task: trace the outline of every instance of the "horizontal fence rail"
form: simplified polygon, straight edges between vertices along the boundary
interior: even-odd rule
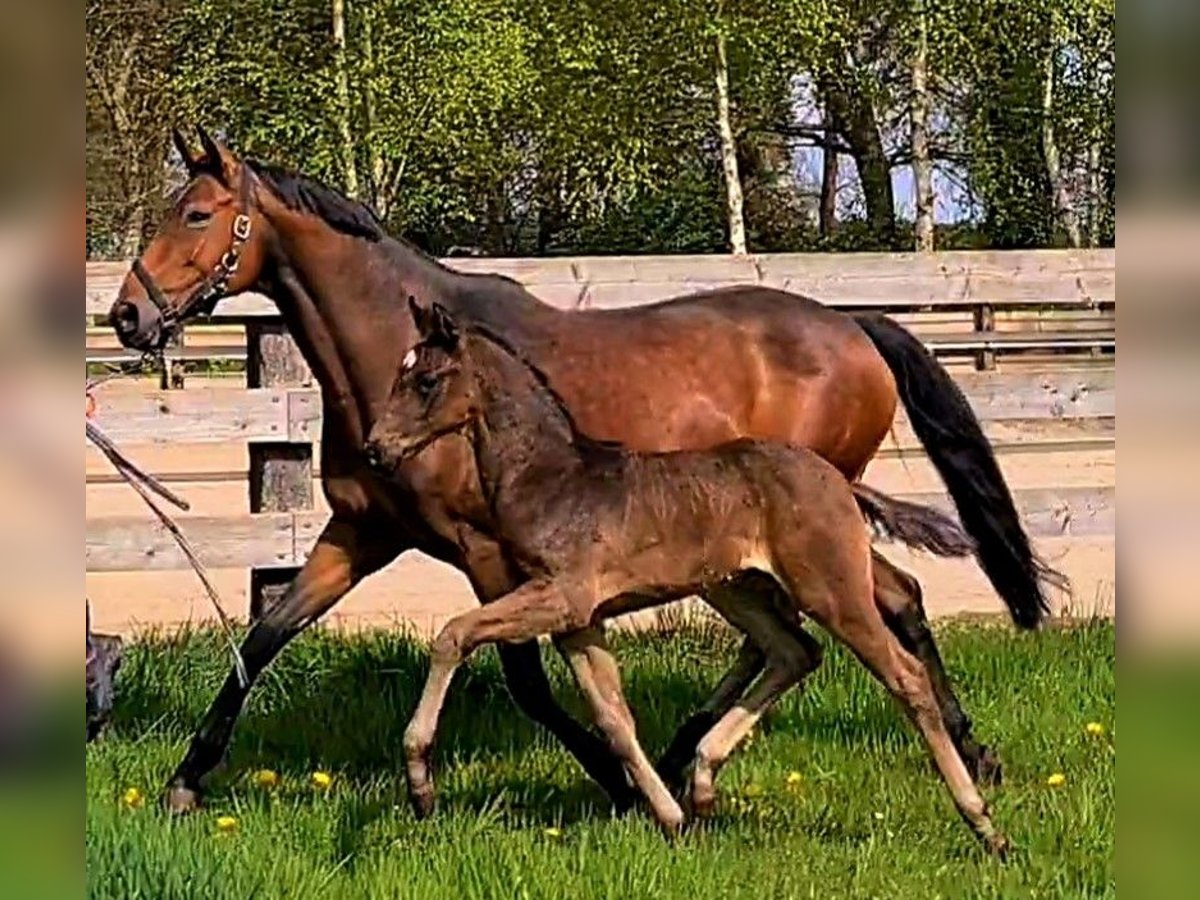
[[[757,284],[806,295],[838,308],[869,308],[896,312],[926,309],[971,309],[983,303],[996,309],[1059,306],[1084,310],[1105,308],[1115,302],[1115,250],[967,251],[930,254],[765,254],[741,258],[723,256],[595,257],[530,259],[452,258],[443,261],[449,268],[468,273],[494,273],[514,278],[547,303],[565,309],[613,309],[641,305],[685,293],[736,285]],[[129,267],[127,262],[92,262],[87,265],[87,314],[105,316]],[[226,319],[278,315],[271,300],[251,292],[222,301],[218,314]]]
[[[561,309],[607,311],[710,289],[753,283],[799,293],[841,310],[878,310],[894,316],[939,355],[965,357],[966,366],[951,369],[996,449],[1002,465],[1024,472],[1032,484],[1012,483],[1014,499],[1032,536],[1075,542],[1115,536],[1115,253],[1111,250],[877,254],[772,254],[742,258],[707,256],[445,260],[449,267],[471,273],[493,272],[515,278],[541,299]],[[147,380],[106,386],[97,395],[97,421],[130,455],[172,460],[156,474],[166,482],[215,485],[213,497],[225,498],[238,484],[249,502],[225,513],[223,499],[211,501],[204,514],[186,514],[179,520],[207,567],[251,570],[250,608],[255,611],[301,565],[328,518],[313,498],[322,421],[321,393],[281,327],[276,307],[264,296],[245,294],[223,300],[209,325],[188,326],[187,344],[170,349],[168,359],[183,364],[233,362],[241,379],[173,377],[157,388]],[[145,515],[95,514],[88,508],[84,565],[88,573],[164,573],[188,566],[167,533]],[[134,357],[116,344],[102,321],[129,267],[126,261],[86,265],[87,362],[100,364]],[[878,458],[904,465],[922,457],[919,441],[902,411]],[[945,491],[928,491],[937,481],[907,482],[897,495],[953,511]],[[89,495],[119,481],[89,452]]]

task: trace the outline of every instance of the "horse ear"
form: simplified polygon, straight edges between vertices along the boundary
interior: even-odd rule
[[[176,149],[180,155],[189,175],[195,175],[197,171],[199,159],[193,153],[182,133],[176,128],[172,128],[171,133],[172,141]]]
[[[231,188],[236,184],[239,173],[239,164],[232,154],[224,147],[210,136],[203,127],[197,126],[197,130],[204,154],[203,160],[198,161],[198,166],[219,180],[227,187]]]

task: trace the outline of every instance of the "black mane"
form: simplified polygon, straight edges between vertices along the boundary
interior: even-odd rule
[[[621,442],[595,438],[582,432],[561,395],[552,387],[546,374],[506,339],[486,326],[478,323],[472,323],[466,330],[483,338],[523,365],[532,375],[538,385],[546,394],[567,423],[573,442],[583,452],[603,455],[610,454],[623,454],[629,452],[629,448]]]
[[[289,208],[317,216],[339,232],[373,241],[379,241],[387,236],[375,212],[363,203],[351,200],[335,190],[312,178],[263,161],[246,159],[245,164]]]

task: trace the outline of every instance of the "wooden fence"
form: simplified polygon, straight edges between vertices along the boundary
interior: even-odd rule
[[[1002,464],[1018,455],[1071,453],[1086,467],[1092,454],[1112,455],[1115,436],[1115,254],[1111,251],[1041,251],[932,254],[777,255],[739,259],[720,257],[636,257],[517,260],[448,260],[462,270],[502,272],[522,281],[540,298],[565,309],[612,309],[727,284],[759,283],[803,293],[841,309],[881,309],[901,320],[947,360],[999,451]],[[183,525],[210,568],[251,570],[251,611],[286,582],[305,557],[326,519],[315,493],[321,413],[320,395],[268,299],[249,294],[224,300],[210,328],[190,326],[184,344],[172,351],[176,361],[236,360],[245,374],[241,390],[212,379],[191,379],[183,390],[163,390],[147,385],[100,391],[97,414],[105,430],[137,459],[187,446],[194,461],[210,449],[228,458],[230,445],[245,447],[244,466],[171,465],[157,469],[165,480],[190,484],[245,484],[249,500],[241,510],[188,516]],[[1115,534],[1115,483],[1106,475],[1091,483],[1045,481],[1013,491],[1033,535],[1069,539]],[[166,533],[142,514],[100,514],[89,501],[84,562],[89,573],[162,572],[187,565]],[[124,358],[101,323],[128,264],[92,263],[87,267],[88,360],[93,363]],[[916,439],[902,416],[884,456],[918,456]],[[89,495],[115,479],[95,465],[88,476]],[[943,492],[929,489],[905,495],[949,508]]]

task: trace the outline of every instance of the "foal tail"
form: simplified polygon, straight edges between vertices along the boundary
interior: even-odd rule
[[[967,399],[942,366],[913,335],[884,316],[863,314],[854,316],[893,373],[901,400],[914,430],[953,498],[960,520],[975,541],[978,561],[1020,628],[1035,629],[1049,610],[1043,584],[1070,590],[1067,578],[1040,559],[1034,552],[991,447]]]
[[[894,498],[857,482],[851,486],[858,506],[868,520],[883,537],[899,540],[909,546],[925,550],[941,557],[963,557],[971,555],[976,551],[975,542],[961,527],[948,516],[930,507]]]

